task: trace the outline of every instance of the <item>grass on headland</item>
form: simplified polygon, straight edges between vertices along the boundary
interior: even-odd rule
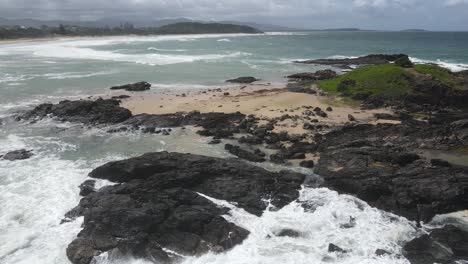
[[[319,82],[319,86],[323,91],[334,94],[335,93],[340,93],[346,96],[350,96],[351,97],[359,93],[366,94],[392,96],[397,96],[402,95],[411,89],[410,83],[408,80],[408,73],[404,68],[391,64],[383,64],[385,65],[364,66],[330,80]],[[345,80],[354,80],[355,86],[340,88],[340,84]]]
[[[466,89],[460,82],[460,81],[451,71],[447,69],[434,64],[421,64],[413,66],[415,67],[413,68],[419,72],[431,75],[432,77],[436,78],[446,85],[455,89],[461,90]]]

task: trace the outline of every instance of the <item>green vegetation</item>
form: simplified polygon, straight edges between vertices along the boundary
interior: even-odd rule
[[[252,27],[229,24],[209,23],[201,23],[188,22],[184,23],[178,23],[160,27],[136,28],[131,24],[127,23],[123,24],[119,27],[112,28],[108,27],[96,28],[65,25],[61,25],[58,27],[50,27],[44,26],[40,28],[27,28],[18,26],[12,27],[0,27],[0,39],[34,38],[61,36],[106,36],[129,35],[152,35],[175,34],[199,34],[222,33],[262,33],[262,32]]]
[[[411,61],[407,56],[403,56],[403,57],[398,58],[394,63],[399,66],[402,67],[406,68],[410,68],[413,67],[413,63]]]
[[[460,78],[453,74],[450,70],[446,69],[434,64],[422,64],[418,65],[415,65],[413,68],[419,72],[431,75],[432,77],[436,78],[442,82],[444,84],[455,89],[461,90],[465,89],[463,83],[460,79]]]
[[[364,66],[330,80],[319,82],[319,87],[323,90],[330,93],[339,93],[348,96],[353,96],[361,94],[393,96],[399,96],[410,90],[411,86],[407,76],[408,76],[406,69],[393,64],[383,64],[385,65]]]

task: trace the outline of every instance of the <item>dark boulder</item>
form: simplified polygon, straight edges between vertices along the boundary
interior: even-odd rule
[[[151,84],[146,82],[138,82],[136,83],[123,85],[121,86],[116,86],[109,88],[112,90],[118,90],[135,91],[143,91],[150,90],[151,86]]]
[[[303,73],[294,74],[289,76],[286,77],[290,79],[304,80],[308,80],[315,81],[331,79],[337,77],[337,73],[335,71],[327,69],[328,70],[321,70],[313,73],[309,72]]]
[[[142,156],[126,160],[108,163],[92,171],[89,177],[108,180],[119,184],[107,186],[83,198],[78,206],[66,215],[70,218],[84,216],[83,229],[78,236],[67,248],[67,257],[75,264],[89,264],[93,257],[104,252],[119,253],[164,263],[177,261],[176,257],[166,249],[188,256],[198,255],[211,251],[220,252],[229,249],[242,242],[249,232],[227,221],[222,216],[230,210],[219,206],[200,194],[234,203],[251,213],[261,215],[268,205],[263,199],[270,199],[273,205],[280,208],[297,199],[305,176],[300,174],[289,172],[274,173],[235,159],[221,159],[194,155],[162,152],[163,153],[149,153]]]
[[[302,161],[300,164],[301,167],[308,168],[314,168],[315,164],[313,160],[305,160],[307,161]]]
[[[455,264],[457,260],[468,260],[468,232],[460,229],[454,226],[446,226],[446,227],[432,231],[430,234],[426,234],[407,243],[404,247],[404,256],[413,264],[441,263],[442,264]]]
[[[23,149],[19,150],[9,152],[2,156],[0,154],[0,158],[6,160],[12,161],[19,160],[23,160],[31,158],[34,155],[32,151]]]
[[[96,191],[95,187],[96,181],[94,180],[87,180],[84,182],[79,186],[80,190],[80,196],[86,196],[90,194],[95,192]]]
[[[227,82],[234,83],[249,84],[260,80],[254,77],[240,77],[238,78],[232,79],[225,81]]]
[[[333,253],[331,252],[343,253],[347,253],[348,251],[343,249],[340,247],[332,243],[330,243],[328,248],[328,252],[329,252]]]
[[[295,230],[291,229],[283,229],[276,233],[275,234],[276,236],[281,237],[289,237],[296,238],[301,236],[301,233]]]
[[[253,162],[262,162],[266,161],[265,158],[265,154],[258,150],[254,152],[250,152],[250,151],[243,149],[238,146],[234,146],[230,144],[225,144],[225,149],[230,153],[242,159]]]
[[[118,100],[110,99],[107,100],[99,99],[95,101],[84,100],[72,101],[66,100],[54,105],[55,104],[43,104],[38,106],[19,117],[19,119],[23,119],[44,118],[49,115],[65,122],[78,122],[91,125],[98,124],[116,124],[124,121],[130,118],[132,115],[129,110],[119,106],[120,102]]]

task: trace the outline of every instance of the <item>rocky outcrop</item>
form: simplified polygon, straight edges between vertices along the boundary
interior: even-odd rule
[[[280,208],[298,198],[300,188],[305,176],[297,173],[287,172],[273,173],[235,159],[222,159],[186,154],[160,152],[162,153],[149,153],[142,156],[126,160],[108,163],[92,171],[89,177],[108,180],[119,184],[105,187],[95,192],[91,192],[81,200],[77,207],[67,214],[69,218],[84,216],[83,229],[67,249],[67,257],[75,264],[89,264],[93,257],[103,252],[110,251],[166,263],[176,261],[177,257],[171,251],[186,255],[197,255],[211,251],[220,252],[229,249],[243,241],[249,235],[247,231],[225,220],[222,215],[227,213],[230,209],[217,206],[203,195],[236,203],[239,207],[260,216],[267,206],[263,199],[269,199],[273,205]]]
[[[225,149],[230,153],[242,159],[253,162],[263,162],[267,160],[265,158],[266,154],[262,152],[258,149],[253,152],[243,149],[242,148],[238,146],[234,146],[230,144],[225,144]]]
[[[426,264],[430,263],[453,264],[457,263],[456,261],[468,259],[468,232],[460,229],[454,226],[446,226],[439,229],[433,230],[430,234],[426,234],[411,241],[404,246],[404,256],[409,260],[411,264]]]
[[[413,220],[428,221],[436,214],[442,214],[467,209],[468,199],[468,167],[447,165],[443,163],[431,162],[411,152],[415,147],[426,146],[444,146],[449,142],[443,138],[444,130],[439,130],[423,123],[413,123],[398,125],[364,125],[348,126],[327,134],[319,144],[320,158],[314,172],[324,177],[327,186],[344,193],[352,194],[378,208],[401,215]],[[361,135],[368,135],[364,139]]]
[[[76,122],[93,125],[98,124],[116,124],[124,121],[133,116],[129,110],[119,106],[120,102],[118,100],[110,99],[107,100],[101,99],[94,101],[87,100],[69,101],[62,101],[57,104],[42,104],[20,116],[19,119],[40,119],[51,116],[61,121]]]
[[[151,86],[151,84],[146,82],[138,82],[136,83],[123,85],[119,86],[115,86],[110,88],[112,90],[123,90],[135,92],[139,91],[143,91],[150,90]]]
[[[254,82],[258,81],[260,80],[254,77],[240,77],[238,78],[232,79],[225,81],[228,82],[233,83],[250,84]]]
[[[373,54],[365,56],[356,58],[336,59],[321,59],[313,60],[299,61],[295,61],[295,63],[308,64],[326,65],[330,65],[342,68],[349,68],[353,65],[371,65],[386,64],[394,61],[402,57],[408,57],[407,55],[403,54],[383,55],[385,54]]]
[[[316,94],[317,94],[317,91],[314,89],[310,88],[310,84],[309,83],[297,82],[299,83],[293,82],[295,83],[288,83],[286,89],[287,91],[297,93]]]
[[[34,155],[32,151],[23,149],[19,150],[13,151],[7,153],[4,155],[0,155],[0,159],[9,160],[9,161],[22,160],[28,159],[32,157]]]
[[[327,69],[328,70],[322,70],[314,72],[312,72],[300,73],[287,76],[287,78],[291,79],[304,80],[313,81],[317,81],[331,79],[337,77],[337,73],[335,71]]]

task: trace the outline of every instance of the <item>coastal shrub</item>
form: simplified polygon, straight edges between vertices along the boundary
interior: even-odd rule
[[[350,84],[350,80],[354,81],[354,87],[349,89],[350,85],[346,85],[346,93],[343,95],[352,97],[358,94],[375,95],[398,96],[403,94],[410,90],[411,86],[407,76],[407,70],[394,64],[387,64],[381,65],[364,66],[330,80],[322,81],[318,83],[319,87],[326,92],[331,93],[340,93],[340,90],[345,88],[340,84],[343,82]]]
[[[405,68],[409,68],[413,67],[413,63],[411,61],[407,56],[403,56],[403,57],[398,58],[394,63],[399,66]]]

